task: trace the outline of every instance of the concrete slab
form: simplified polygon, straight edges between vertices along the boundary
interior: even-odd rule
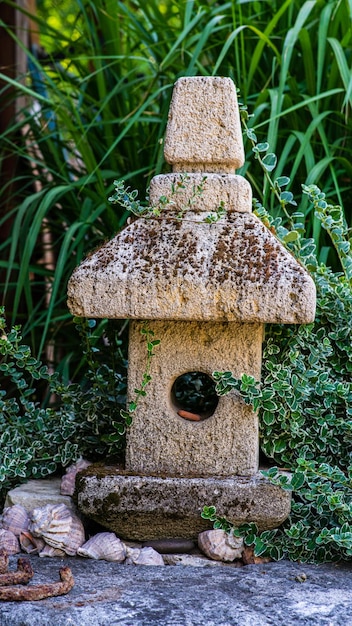
[[[89,561],[76,558],[65,558],[41,559],[32,556],[31,560],[35,575],[31,584],[58,580],[58,571],[65,563],[71,567],[75,580],[75,586],[68,595],[34,602],[0,602],[0,626],[9,626],[107,626],[246,626],[347,626],[351,624],[352,606],[352,564],[305,565],[284,561],[262,565],[253,565],[237,568],[230,564],[219,567],[163,567],[129,566],[113,563]],[[15,568],[16,558],[11,556],[11,568]]]

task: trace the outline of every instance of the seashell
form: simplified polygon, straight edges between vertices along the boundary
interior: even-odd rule
[[[137,548],[127,548],[127,558],[125,562],[126,565],[141,565],[156,566],[165,565],[162,555],[155,550],[151,547],[146,547],[141,549]]]
[[[94,559],[100,559],[109,561],[122,562],[125,560],[126,554],[126,549],[122,541],[112,532],[101,532],[92,537],[77,550],[77,555]]]
[[[65,556],[65,552],[61,549],[57,548],[55,548],[47,544],[46,543],[39,553],[39,557],[63,557]]]
[[[44,540],[39,537],[35,537],[28,531],[22,531],[19,537],[19,541],[22,551],[28,554],[36,554],[40,552],[44,547],[46,545]]]
[[[75,490],[75,486],[76,474],[84,469],[92,463],[84,459],[79,459],[76,463],[71,465],[66,469],[66,473],[62,476],[60,490],[61,495],[67,495],[72,496]]]
[[[4,529],[0,529],[0,548],[6,550],[8,555],[12,555],[16,554],[20,552],[20,546],[19,541],[15,534],[9,530]]]
[[[212,530],[206,530],[198,535],[198,545],[202,552],[211,559],[230,562],[241,558],[244,547],[243,538],[238,538],[220,529],[216,529]]]
[[[29,531],[36,537],[42,537],[46,543],[54,548],[58,548],[64,551],[67,555],[74,556],[77,550],[85,541],[85,534],[83,525],[80,519],[64,504],[51,505],[49,504],[43,507],[34,509],[31,514],[29,526]]]
[[[12,531],[18,537],[22,531],[28,529],[29,520],[29,516],[26,510],[23,506],[17,504],[9,507],[5,508],[2,515],[2,525],[3,529]]]

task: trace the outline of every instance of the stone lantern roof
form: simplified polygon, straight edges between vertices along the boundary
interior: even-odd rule
[[[160,197],[166,197],[168,201],[159,218],[139,218],[122,230],[116,237],[89,256],[74,272],[68,285],[68,306],[73,314],[88,317],[182,320],[291,323],[309,323],[315,319],[315,285],[309,274],[291,254],[251,211],[251,187],[243,177],[233,174],[244,162],[242,139],[235,88],[230,79],[217,77],[180,78],[174,89],[165,143],[165,158],[173,165],[174,173],[157,176],[151,182],[150,205],[158,205]],[[215,224],[204,220],[220,206],[224,206],[225,214]]]

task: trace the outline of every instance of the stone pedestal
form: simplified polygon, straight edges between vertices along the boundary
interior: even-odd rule
[[[182,538],[195,539],[199,533],[212,527],[212,522],[200,518],[204,505],[211,504],[216,506],[218,516],[224,516],[236,526],[246,522],[255,522],[260,530],[275,528],[285,520],[290,511],[290,493],[270,484],[259,472],[249,477],[235,476],[231,478],[218,477],[202,478],[132,475],[115,467],[92,466],[81,472],[77,480],[78,507],[86,516],[114,531],[119,537],[131,540],[142,541],[164,538]]]

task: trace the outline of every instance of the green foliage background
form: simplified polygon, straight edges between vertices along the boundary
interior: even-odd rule
[[[351,180],[351,117],[352,87],[351,68],[352,0],[235,1],[220,3],[210,0],[128,1],[106,0],[50,3],[43,0],[36,18],[47,56],[39,59],[34,50],[29,53],[30,71],[22,86],[5,77],[0,101],[4,102],[13,88],[12,98],[25,93],[28,100],[21,117],[1,136],[1,154],[16,153],[22,164],[15,177],[14,195],[7,198],[8,210],[0,220],[2,229],[13,219],[11,234],[1,245],[1,266],[4,278],[3,293],[10,322],[23,324],[23,333],[36,355],[41,356],[46,345],[51,342],[54,366],[59,365],[67,378],[78,376],[76,359],[77,337],[65,304],[67,279],[86,253],[124,226],[128,211],[111,207],[108,200],[114,178],[124,178],[143,198],[151,176],[168,169],[163,160],[163,138],[173,83],[180,75],[224,75],[232,77],[254,117],[249,121],[259,139],[268,139],[271,151],[279,155],[277,175],[286,174],[304,215],[308,234],[314,236],[320,259],[336,265],[336,257],[329,241],[301,191],[301,183],[314,183],[343,206],[348,222],[351,218],[349,195]],[[276,217],[282,210],[263,181],[257,163],[251,159],[251,142],[245,141],[247,159],[242,171],[252,183],[257,197]],[[53,253],[54,264],[46,261],[48,249]]]
[[[45,475],[80,455],[121,451],[125,423],[116,418],[116,405],[123,405],[126,332],[124,320],[108,332],[105,320],[79,334],[66,306],[66,284],[74,268],[88,252],[122,228],[129,214],[126,206],[109,204],[114,179],[123,179],[144,198],[151,176],[169,170],[163,159],[163,140],[172,87],[178,76],[223,75],[232,77],[251,113],[244,136],[246,161],[240,172],[252,182],[258,216],[271,225],[314,274],[318,290],[318,316],[313,327],[268,327],[265,355],[264,388],[251,380],[231,381],[232,386],[260,410],[262,449],[271,461],[294,471],[290,485],[271,467],[269,479],[296,490],[293,515],[281,531],[258,537],[254,528],[244,529],[247,543],[255,543],[257,553],[321,560],[350,557],[352,548],[350,447],[351,443],[351,278],[345,262],[350,260],[351,217],[350,196],[352,165],[351,109],[352,99],[352,0],[241,0],[221,3],[210,0],[148,0],[79,0],[75,2],[42,0],[36,19],[45,51],[28,50],[29,68],[21,83],[3,74],[0,102],[26,95],[26,105],[0,138],[1,165],[9,155],[17,155],[20,164],[11,183],[3,185],[0,228],[10,232],[0,243],[0,269],[8,326],[21,323],[27,348],[20,339],[18,326],[9,330],[1,317],[1,373],[4,387],[0,395],[0,429],[2,456],[0,479],[4,488],[29,475]],[[253,136],[256,142],[268,142],[267,152],[278,154],[274,176],[287,178],[283,203],[262,174],[260,158],[253,159]],[[311,186],[314,182],[342,208],[342,213],[332,204],[327,212]],[[299,222],[288,213],[290,193],[296,197]],[[107,346],[115,361],[104,366]],[[61,376],[42,369],[41,359]],[[311,189],[311,198],[302,193],[302,184]],[[48,391],[61,397],[61,404],[55,407],[55,398]],[[81,338],[86,337],[82,356]]]

